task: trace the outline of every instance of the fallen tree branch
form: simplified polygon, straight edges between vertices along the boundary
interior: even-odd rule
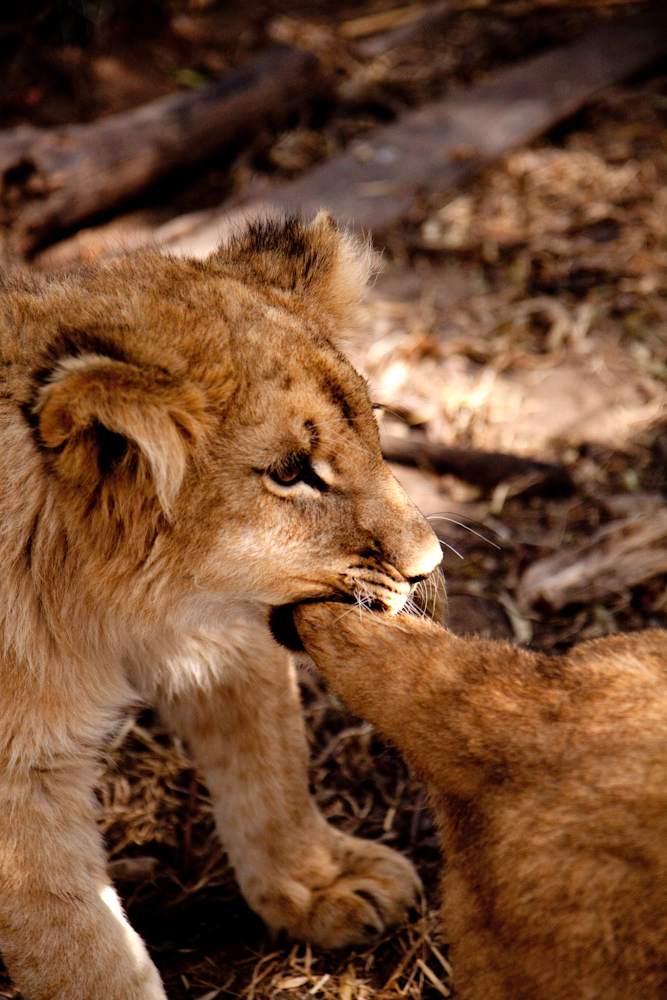
[[[603,26],[573,42],[495,74],[489,80],[410,113],[353,145],[350,150],[270,193],[249,189],[240,201],[203,217],[194,215],[188,232],[188,217],[175,220],[155,232],[155,240],[174,252],[205,256],[245,218],[294,212],[309,216],[325,205],[340,222],[360,230],[385,228],[405,215],[419,194],[440,192],[470,177],[483,166],[517,146],[526,143],[576,110],[603,88],[624,79],[667,53],[667,5],[655,4],[638,14]]]
[[[466,482],[486,488],[493,488],[501,483],[526,477],[530,482],[523,491],[549,495],[569,493],[575,488],[568,470],[563,467],[513,455],[472,449],[446,447],[440,444],[408,438],[401,438],[383,434],[381,440],[383,455],[387,460],[414,466],[441,474],[452,474]]]
[[[65,231],[133,197],[159,179],[177,169],[197,163],[215,151],[257,130],[258,123],[278,113],[284,114],[313,94],[317,69],[315,57],[286,46],[275,46],[242,68],[211,85],[163,97],[135,109],[85,125],[71,125],[50,131],[24,127],[0,135],[0,220],[5,230],[5,255],[21,259],[57,233]]]

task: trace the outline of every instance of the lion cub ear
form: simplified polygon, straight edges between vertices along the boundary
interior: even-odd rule
[[[206,430],[205,396],[197,386],[173,380],[163,372],[93,353],[61,360],[40,390],[33,410],[42,444],[53,451],[53,460],[59,475],[94,489],[103,476],[112,472],[138,477],[148,471],[161,504],[167,515],[181,485],[190,451]]]
[[[307,224],[296,218],[251,223],[248,229],[214,254],[210,261],[234,266],[242,280],[266,284],[310,300],[329,313],[335,321],[343,322],[359,300],[371,275],[379,269],[379,258],[369,243],[339,228],[326,211],[319,211],[311,223]]]

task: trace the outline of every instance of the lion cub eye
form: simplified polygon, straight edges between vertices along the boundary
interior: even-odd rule
[[[293,485],[305,479],[310,468],[306,459],[296,457],[292,457],[286,462],[268,472],[269,477],[278,485],[287,486]]]
[[[288,490],[292,487],[302,483],[322,493],[327,492],[329,488],[328,484],[315,472],[307,456],[295,454],[286,457],[278,464],[264,472],[264,476],[277,486]]]

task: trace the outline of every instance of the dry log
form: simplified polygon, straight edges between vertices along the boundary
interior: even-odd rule
[[[267,195],[266,191],[247,191],[242,202],[211,214],[206,220],[193,217],[191,231],[187,233],[187,217],[180,222],[180,235],[175,237],[171,228],[155,232],[156,240],[172,251],[205,256],[245,217],[297,211],[307,217],[325,205],[341,223],[360,229],[382,229],[404,217],[419,194],[440,192],[470,177],[484,165],[517,146],[525,143],[577,110],[601,89],[629,76],[667,53],[667,6],[661,3],[642,10],[639,14],[599,27],[580,39],[498,73],[482,83],[406,115],[393,124],[380,129],[348,151]]]
[[[667,509],[661,497],[650,498],[633,514],[613,521],[597,530],[586,543],[575,548],[561,552],[532,564],[525,573],[518,588],[517,601],[520,610],[527,611],[541,600],[557,611],[573,603],[587,603],[625,593],[631,588],[667,571]]]
[[[200,161],[213,152],[254,132],[260,122],[277,113],[283,115],[313,93],[318,65],[313,56],[283,45],[273,47],[245,66],[213,84],[190,91],[166,96],[124,113],[84,125],[72,125],[49,131],[24,126],[0,136],[0,221],[6,230],[6,255],[22,258],[58,232],[66,231],[138,194],[159,178]]]
[[[440,444],[408,438],[401,438],[382,434],[381,441],[383,454],[387,460],[418,467],[441,474],[452,474],[466,482],[486,488],[492,488],[504,482],[521,479],[526,480],[524,492],[539,493],[543,495],[565,494],[572,492],[574,485],[570,475],[566,468],[513,455],[472,449],[448,447]]]

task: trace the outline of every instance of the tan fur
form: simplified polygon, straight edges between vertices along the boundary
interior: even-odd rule
[[[368,275],[369,256],[321,214],[309,228],[295,222],[254,228],[205,262],[167,258],[151,253],[123,258],[60,280],[6,279],[0,281],[0,952],[27,1000],[156,1000],[165,994],[143,944],[128,925],[108,880],[91,795],[100,749],[129,703],[153,703],[189,745],[211,789],[218,828],[248,902],[271,927],[329,948],[366,941],[403,917],[418,884],[412,866],[393,851],[340,834],[325,823],[308,796],[306,743],[293,667],[268,630],[268,607],[314,596],[361,592],[396,610],[405,602],[414,578],[429,573],[440,559],[437,541],[383,464],[367,387],[336,346],[342,326]]]
[[[444,858],[442,917],[446,938],[451,944],[457,994],[465,1000],[654,1000],[667,996],[667,633],[654,630],[585,642],[566,655],[552,658],[493,641],[461,638],[429,622],[413,618],[342,612],[340,605],[322,604],[297,607],[294,620],[304,645],[333,687],[354,711],[377,725],[427,780],[440,825]]]

